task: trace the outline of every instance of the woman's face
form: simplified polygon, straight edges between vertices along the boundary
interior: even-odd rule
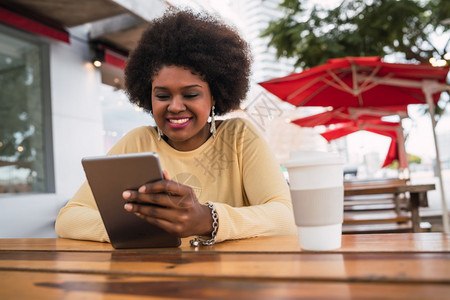
[[[203,144],[210,137],[208,119],[211,109],[214,104],[208,84],[190,70],[186,68],[175,66],[164,66],[153,79],[152,86],[152,96],[151,96],[153,116],[157,125],[168,139],[168,143],[177,150],[184,151],[194,150]]]

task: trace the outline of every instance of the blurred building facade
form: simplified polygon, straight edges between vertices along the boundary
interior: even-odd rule
[[[226,5],[231,12],[228,14],[224,13],[225,16],[229,15],[229,17],[241,31],[244,37],[250,44],[254,58],[253,71],[253,82],[259,82],[264,81],[272,78],[286,76],[294,71],[294,60],[290,60],[285,58],[276,59],[276,48],[267,46],[270,39],[261,37],[261,33],[266,29],[270,21],[278,19],[282,17],[284,12],[278,7],[282,0],[219,0],[224,7]]]

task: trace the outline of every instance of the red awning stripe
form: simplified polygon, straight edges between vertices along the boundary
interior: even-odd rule
[[[121,69],[124,69],[126,65],[126,57],[114,52],[114,51],[107,49],[105,49],[104,54],[104,62],[108,64],[110,64],[117,67]]]
[[[13,12],[4,8],[0,7],[0,22],[26,31],[44,36],[60,41],[70,44],[70,40],[68,32],[62,29],[57,29],[36,21]]]

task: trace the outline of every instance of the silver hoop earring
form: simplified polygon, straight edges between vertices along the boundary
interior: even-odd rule
[[[215,106],[212,106],[211,113],[211,117],[210,132],[212,135],[214,139],[216,137],[216,133],[215,118],[215,114],[214,109],[215,111]]]
[[[158,140],[159,141],[161,141],[162,135],[163,137],[163,132],[160,130],[158,126],[157,125]]]

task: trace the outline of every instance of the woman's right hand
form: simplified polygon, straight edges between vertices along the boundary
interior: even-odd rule
[[[192,188],[170,180],[167,172],[164,172],[164,179],[156,182],[148,183],[140,187],[138,191],[128,190],[123,192],[123,198],[128,201],[133,203],[126,203],[124,207],[127,211],[134,213],[139,217],[153,224],[178,237],[186,237],[196,235],[209,236],[212,231],[212,221],[211,211],[207,206],[200,204]]]

